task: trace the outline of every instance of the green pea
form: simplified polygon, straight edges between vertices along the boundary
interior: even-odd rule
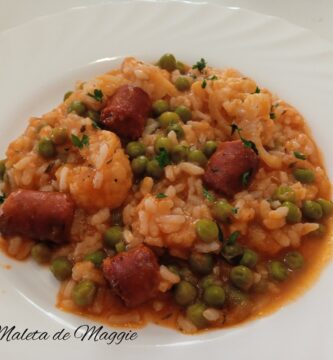
[[[280,282],[286,280],[288,277],[288,270],[287,268],[282,262],[273,260],[275,261],[271,261],[268,265],[268,268],[270,276],[275,280],[276,280]]]
[[[223,306],[225,301],[225,293],[224,289],[220,286],[215,285],[211,285],[204,290],[203,297],[204,300],[207,305],[210,306],[218,308]]]
[[[87,115],[91,120],[95,122],[99,122],[100,120],[100,113],[98,111],[92,110],[88,110]]]
[[[322,237],[326,232],[326,228],[323,224],[319,224],[319,228],[311,232],[309,235],[317,237]]]
[[[171,154],[171,158],[173,162],[177,164],[181,162],[186,160],[187,156],[188,149],[185,146],[181,145],[175,145],[172,149]]]
[[[207,275],[201,279],[199,284],[202,289],[205,289],[209,287],[209,286],[216,285],[216,283],[217,281],[213,275]]]
[[[156,100],[152,105],[152,109],[155,116],[158,116],[165,112],[167,112],[169,109],[169,105],[167,101],[162,99],[158,100]]]
[[[123,224],[123,220],[122,209],[120,208],[116,208],[118,209],[113,209],[111,213],[111,221],[112,225],[117,225],[122,226]]]
[[[177,78],[175,82],[175,87],[180,91],[185,91],[190,89],[191,85],[187,77],[181,76]]]
[[[96,267],[100,267],[102,264],[102,263],[106,256],[106,253],[102,250],[99,250],[92,252],[84,256],[84,260],[92,262]]]
[[[310,220],[316,221],[321,219],[323,215],[323,213],[322,208],[320,204],[314,201],[309,200],[305,200],[302,207],[302,212],[304,217]]]
[[[295,202],[296,197],[295,194],[294,190],[288,186],[280,185],[276,190],[273,196],[274,201],[275,200],[278,200],[282,202],[287,201],[291,202]]]
[[[186,311],[186,315],[189,320],[199,329],[203,328],[207,326],[208,326],[208,320],[203,316],[203,312],[207,309],[205,305],[203,304],[198,303],[189,306]]]
[[[233,265],[236,264],[238,264],[242,257],[244,252],[244,250],[242,246],[236,243],[236,244],[225,245],[222,249],[221,254],[225,260],[229,263]]]
[[[290,223],[296,223],[300,222],[302,218],[302,214],[300,209],[294,204],[292,202],[286,201],[282,204],[283,207],[287,207],[288,211],[286,218],[287,222]]]
[[[183,63],[179,61],[178,62],[177,60],[176,65],[177,70],[179,70],[181,74],[185,74],[187,69],[187,66]]]
[[[323,216],[330,216],[333,212],[333,202],[328,200],[323,199],[319,199],[315,201],[320,204],[321,208],[322,208]]]
[[[126,152],[129,156],[132,159],[145,154],[146,148],[144,144],[140,142],[134,141],[130,142],[129,142],[126,147]]]
[[[213,221],[208,219],[201,219],[197,221],[195,225],[196,231],[197,234],[200,239],[205,242],[208,243],[212,242],[218,239],[219,231],[217,224]]]
[[[134,174],[134,175],[139,176],[143,175],[146,170],[148,162],[148,160],[146,156],[139,156],[131,161],[131,167]]]
[[[240,264],[248,267],[252,269],[253,268],[254,268],[257,263],[258,259],[258,254],[252,250],[250,249],[244,249],[244,252],[242,257],[240,261]]]
[[[191,150],[188,154],[188,161],[189,161],[203,167],[206,165],[207,161],[207,159],[203,152],[200,150]]]
[[[174,55],[169,53],[165,53],[159,60],[158,63],[159,67],[166,70],[170,72],[176,69],[177,65],[176,64],[176,59]]]
[[[68,113],[74,112],[78,115],[81,116],[85,113],[87,109],[85,105],[85,104],[80,101],[76,100],[74,100],[68,107],[67,109]]]
[[[302,255],[297,251],[289,251],[284,257],[284,261],[288,268],[292,270],[296,270],[302,268],[304,264],[304,259]]]
[[[231,270],[230,275],[230,279],[233,284],[238,288],[242,290],[248,290],[253,284],[253,273],[248,267],[241,265],[237,266],[236,266]]]
[[[179,305],[186,306],[192,303],[196,299],[197,295],[197,291],[194,285],[187,281],[182,281],[177,284],[175,288],[174,295],[175,300]]]
[[[155,179],[159,179],[163,176],[164,172],[164,169],[159,165],[158,161],[154,159],[155,160],[152,160],[148,161],[146,169],[147,175],[154,178]]]
[[[161,128],[165,129],[170,125],[175,124],[180,122],[180,118],[178,114],[175,112],[165,111],[167,112],[162,113],[158,118],[158,122]]]
[[[68,139],[67,131],[65,128],[57,127],[52,130],[51,137],[52,142],[57,145],[62,145],[66,143]]]
[[[160,150],[166,150],[164,151],[170,152],[172,149],[173,145],[171,140],[167,137],[158,137],[155,142],[154,147],[155,152],[158,154],[162,151]]]
[[[210,140],[206,142],[202,150],[207,157],[208,158],[212,156],[216,150],[217,149],[217,145],[216,141]]]
[[[294,176],[296,180],[300,181],[302,183],[306,183],[306,184],[314,182],[315,178],[315,175],[313,171],[309,169],[299,168],[295,168],[293,171],[293,176]]]
[[[52,253],[50,249],[46,244],[42,243],[38,243],[34,245],[31,250],[31,255],[34,260],[38,263],[41,264],[49,262],[51,258]]]
[[[94,282],[90,280],[83,280],[74,286],[74,287],[72,291],[71,296],[75,304],[79,306],[84,307],[92,304],[94,300],[97,290],[97,288]]]
[[[231,286],[227,286],[226,288],[225,286],[226,297],[229,305],[234,306],[240,306],[245,304],[248,302],[248,298],[247,295],[240,290],[235,288]]]
[[[54,157],[56,153],[56,149],[54,143],[48,138],[44,138],[40,140],[38,144],[38,151],[39,155],[46,159]]]
[[[116,244],[122,241],[123,239],[123,230],[121,226],[116,225],[107,229],[104,235],[104,241],[106,246],[110,248],[114,248]]]
[[[56,258],[51,262],[50,269],[54,276],[60,281],[66,280],[67,279],[71,276],[72,272],[72,263],[65,256],[61,256]]]
[[[212,256],[210,254],[196,253],[192,253],[189,258],[189,264],[192,270],[197,273],[202,275],[206,275],[210,273],[212,270],[214,265]]]
[[[0,160],[0,180],[3,180],[6,170],[6,168],[5,164],[6,160]]]
[[[66,101],[73,93],[73,91],[68,91],[64,94],[63,101]]]
[[[223,223],[227,223],[232,215],[233,213],[233,207],[225,200],[219,200],[214,203],[211,210],[212,212],[213,217],[218,221]]]
[[[184,267],[179,270],[179,275],[181,278],[181,279],[189,282],[194,285],[198,284],[197,283],[197,279],[195,275],[193,274],[191,270],[185,267]]]
[[[188,122],[192,117],[192,113],[190,109],[188,107],[181,105],[182,106],[178,106],[175,110],[175,113],[179,116],[184,123]]]
[[[167,127],[167,133],[174,131],[176,134],[178,140],[179,140],[183,139],[185,134],[183,129],[181,125],[179,124],[172,124]]]
[[[124,252],[126,250],[126,246],[125,242],[121,241],[117,243],[116,242],[115,249],[117,253]]]

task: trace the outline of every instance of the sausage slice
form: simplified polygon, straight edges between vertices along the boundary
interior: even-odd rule
[[[232,196],[238,192],[244,190],[250,183],[258,169],[259,163],[258,155],[250,148],[245,146],[241,140],[236,140],[222,143],[210,159],[207,165],[203,179],[208,187],[220,193],[222,193],[228,196]]]
[[[145,123],[151,111],[151,101],[149,96],[142,88],[128,85],[124,85],[117,89],[115,93],[108,101],[105,108],[102,110],[100,120],[102,126],[106,129],[114,132],[118,135],[125,138],[133,140],[137,139],[141,136],[144,129]]]
[[[56,243],[63,243],[67,241],[74,214],[74,204],[69,195],[57,192],[46,192],[30,190],[22,190],[22,189],[11,193],[5,201],[0,210],[0,232],[4,235],[13,236],[20,235],[43,241],[46,240]]]
[[[106,258],[103,263],[103,271],[104,275],[117,295],[122,299],[127,307],[136,307],[155,297],[157,293],[159,281],[159,268],[156,256],[153,251],[144,245],[141,245],[127,252],[120,253],[113,257]]]

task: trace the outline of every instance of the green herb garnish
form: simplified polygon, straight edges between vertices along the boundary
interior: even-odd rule
[[[164,148],[160,149],[160,153],[154,158],[158,161],[160,167],[163,168],[171,163],[170,158],[168,153]]]
[[[259,87],[257,85],[254,93],[260,93],[261,91]]]
[[[215,198],[214,194],[209,191],[205,188],[203,186],[203,195],[208,201],[212,202],[216,199]]]
[[[92,121],[92,125],[94,129],[101,129],[101,128],[97,122],[93,120]]]
[[[270,119],[275,120],[276,118],[276,114],[274,112],[270,112]]]
[[[295,150],[294,155],[297,159],[306,160],[307,158],[307,156],[297,151],[296,152]]]
[[[250,170],[248,171],[243,173],[241,177],[241,181],[243,186],[246,187],[249,183],[250,178],[252,171]]]
[[[100,102],[102,102],[103,98],[103,92],[99,89],[94,89],[93,95],[92,93],[88,93],[88,97],[89,96],[93,98],[97,101]]]
[[[258,156],[258,151],[254,142],[250,140],[248,140],[242,137],[240,132],[243,130],[236,125],[237,124],[232,124],[231,127],[231,135],[232,135],[237,131],[239,136],[245,147],[251,148]]]
[[[234,231],[236,232],[231,233],[227,241],[227,245],[234,245],[240,234],[240,232],[238,231]]]
[[[88,146],[89,144],[89,137],[85,134],[83,135],[81,139],[77,136],[73,134],[71,136],[71,140],[74,146],[79,147],[77,148],[81,149],[85,146]]]
[[[200,61],[198,61],[194,66],[193,64],[192,69],[197,69],[201,72],[203,71],[207,64],[205,60],[206,59],[201,58]]]
[[[201,86],[204,90],[206,88],[207,84],[207,83],[206,79],[204,79],[201,84]]]
[[[155,197],[159,199],[165,198],[168,196],[163,193],[158,193],[158,195],[157,193]]]

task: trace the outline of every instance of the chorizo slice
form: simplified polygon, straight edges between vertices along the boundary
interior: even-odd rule
[[[59,244],[68,241],[68,237],[74,214],[74,204],[71,198],[67,194],[56,192],[46,192],[21,189],[11,193],[5,201],[0,209],[0,231],[3,235],[12,236],[19,235],[29,237],[33,239],[50,241]]]
[[[206,185],[210,188],[218,192],[228,196],[232,196],[238,192],[243,190],[248,186],[258,170],[259,162],[258,156],[253,149],[245,146],[241,140],[223,142],[210,159],[207,165],[203,179]]]
[[[158,291],[159,277],[159,268],[157,258],[153,251],[145,245],[141,245],[126,252],[120,253],[113,257],[106,258],[103,263],[103,271],[104,275],[109,282],[114,291],[124,302],[127,307],[135,307],[142,304],[155,297]]]
[[[152,104],[149,95],[144,90],[139,87],[128,85],[124,85],[117,89],[117,90],[113,96],[109,99],[105,107],[101,112],[100,123],[106,129],[114,132],[121,137],[128,139],[135,140],[141,136],[147,119],[150,113]]]

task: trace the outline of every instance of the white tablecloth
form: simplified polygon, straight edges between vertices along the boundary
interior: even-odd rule
[[[266,14],[273,15],[284,18],[293,23],[312,30],[321,36],[333,42],[333,1],[331,0],[236,0],[205,0],[208,2],[212,2],[229,6],[245,8]],[[71,7],[86,6],[108,2],[105,0],[0,0],[0,32],[5,30],[31,20],[36,17],[43,16],[63,11]],[[192,0],[192,2],[204,2],[204,0]],[[112,0],[115,1],[125,1],[123,0]]]

